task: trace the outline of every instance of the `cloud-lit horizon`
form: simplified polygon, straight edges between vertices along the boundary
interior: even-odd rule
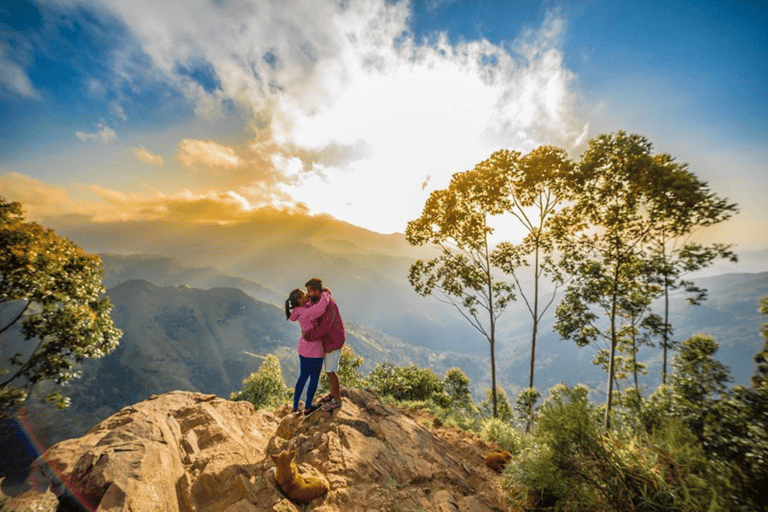
[[[48,0],[7,9],[0,56],[0,105],[15,117],[1,133],[0,195],[23,202],[31,218],[66,214],[90,215],[95,221],[164,218],[193,221],[233,221],[267,205],[326,214],[376,232],[403,232],[407,221],[418,216],[430,191],[446,186],[452,174],[471,168],[499,148],[528,151],[542,144],[555,144],[577,157],[587,140],[602,132],[622,129],[647,136],[659,152],[670,152],[710,184],[715,192],[740,203],[743,215],[728,223],[735,242],[762,247],[768,238],[748,238],[745,233],[768,232],[768,220],[753,184],[766,175],[766,130],[747,117],[719,125],[698,124],[685,133],[673,127],[682,108],[691,120],[702,115],[693,89],[688,106],[680,104],[680,87],[657,91],[667,98],[636,94],[637,104],[625,103],[627,92],[642,90],[643,83],[629,83],[610,91],[595,70],[611,61],[619,76],[639,78],[638,69],[621,69],[614,54],[623,50],[616,40],[613,53],[589,46],[582,31],[589,15],[565,4],[526,12],[527,20],[483,18],[479,33],[439,21],[448,10],[471,9],[462,1],[435,3],[378,0],[281,2],[265,0],[234,0],[205,3],[102,0],[97,2]],[[647,68],[647,84],[658,88],[664,75],[675,84],[686,63],[680,60],[680,70]],[[744,79],[765,85],[765,72]],[[732,181],[732,166],[737,165],[743,182]]]

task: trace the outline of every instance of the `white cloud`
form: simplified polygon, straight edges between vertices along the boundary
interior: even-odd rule
[[[163,161],[162,156],[156,154],[143,147],[139,147],[135,148],[132,148],[138,160],[145,163],[153,165],[162,165]]]
[[[179,144],[177,151],[177,159],[184,165],[190,168],[194,168],[199,165],[216,168],[234,169],[239,167],[243,164],[243,160],[238,156],[232,148],[225,146],[214,141],[207,141],[192,139],[183,139]]]
[[[239,185],[263,192],[265,185],[282,197],[289,195],[311,208],[382,231],[402,230],[407,219],[419,213],[430,188],[445,186],[453,173],[470,168],[499,147],[528,151],[541,143],[559,144],[569,150],[582,133],[584,122],[576,120],[578,97],[572,90],[573,74],[564,67],[561,46],[566,23],[555,13],[548,15],[540,27],[531,27],[506,47],[482,40],[450,44],[445,37],[428,44],[416,41],[408,31],[409,3],[382,0],[322,1],[237,0],[226,3],[141,0],[133,2],[101,0],[130,26],[157,72],[194,104],[199,118],[212,119],[224,114],[229,103],[251,112],[251,127],[259,143],[248,146],[258,155],[258,177]],[[180,162],[189,167],[202,166],[245,170],[252,156],[216,142],[212,140],[183,139],[176,153]],[[208,87],[179,69],[197,65],[210,71]],[[332,148],[358,148],[336,154],[336,160],[322,158]],[[247,180],[250,174],[240,171],[236,178]],[[429,186],[422,189],[425,175],[430,175]],[[294,157],[303,163],[299,171]],[[222,186],[235,187],[231,180]]]
[[[574,147],[577,147],[581,145],[585,142],[586,142],[587,138],[589,135],[589,123],[585,123],[585,124],[582,131],[579,135],[575,140],[573,144]]]
[[[98,131],[89,133],[80,131],[75,131],[75,136],[80,140],[84,142],[93,140],[98,142],[105,143],[105,144],[113,140],[117,139],[117,135],[114,130],[102,122],[97,125]]]
[[[0,87],[5,89],[12,93],[34,99],[41,99],[40,95],[23,69],[18,64],[7,59],[4,48],[0,45]]]

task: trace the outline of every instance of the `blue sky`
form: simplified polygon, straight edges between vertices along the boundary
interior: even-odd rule
[[[235,220],[262,205],[276,205],[327,214],[381,232],[404,231],[406,221],[418,215],[430,191],[445,186],[453,173],[470,168],[500,147],[528,151],[541,144],[556,144],[577,158],[589,137],[621,129],[646,136],[659,152],[669,152],[723,195],[740,204],[741,214],[711,235],[750,248],[768,247],[768,214],[763,206],[768,165],[768,16],[761,2],[587,1],[583,2],[447,0],[272,1],[268,0],[166,1],[13,0],[0,6],[0,195],[22,201],[33,219],[71,213],[99,220],[163,217],[184,210],[178,221]]]

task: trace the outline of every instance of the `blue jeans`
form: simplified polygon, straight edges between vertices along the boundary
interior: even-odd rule
[[[310,358],[299,355],[300,361],[300,373],[295,386],[293,410],[298,409],[301,394],[308,378],[309,380],[305,404],[305,408],[311,407],[318,384],[324,358]]]

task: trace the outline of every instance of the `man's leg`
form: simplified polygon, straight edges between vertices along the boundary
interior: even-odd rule
[[[341,403],[340,387],[339,380],[338,376],[336,372],[327,372],[331,388],[331,395],[335,398],[337,402]]]
[[[340,385],[337,373],[339,368],[341,349],[338,349],[325,354],[324,362],[325,370],[328,376],[331,389],[331,395],[333,398],[331,402],[326,403],[323,410],[328,411],[340,407],[342,402],[341,403]]]

